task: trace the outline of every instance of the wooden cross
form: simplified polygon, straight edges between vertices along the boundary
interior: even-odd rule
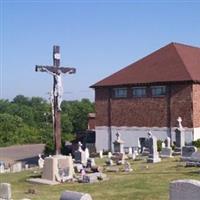
[[[53,46],[53,66],[48,66],[36,65],[35,69],[36,73],[38,71],[43,72],[47,72],[52,75],[53,75],[53,91],[52,96],[53,94],[52,100],[53,110],[52,108],[53,122],[54,144],[55,148],[55,152],[56,154],[60,154],[61,152],[61,110],[60,105],[62,101],[62,96],[63,92],[61,78],[61,74],[67,74],[65,73],[72,74],[76,72],[76,69],[74,68],[64,67],[60,67],[60,47],[58,46]]]

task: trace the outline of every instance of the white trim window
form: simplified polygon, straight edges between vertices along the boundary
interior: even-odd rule
[[[146,87],[133,87],[132,89],[132,93],[133,97],[145,97],[146,95]]]
[[[126,98],[127,96],[127,88],[114,88],[114,97],[117,98]]]
[[[166,94],[166,86],[152,86],[151,88],[151,92],[153,97],[165,96]]]

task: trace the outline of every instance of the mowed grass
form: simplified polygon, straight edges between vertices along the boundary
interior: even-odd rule
[[[32,184],[27,182],[26,179],[38,175],[32,171],[25,171],[20,173],[6,174],[0,174],[0,182],[7,182],[11,183],[12,187],[12,196],[14,200],[17,200],[23,198],[29,198],[32,200],[59,200],[60,194],[65,190],[70,190],[82,192],[91,194],[93,200],[116,200],[114,199],[123,200],[167,200],[169,197],[169,185],[170,181],[180,179],[191,179],[200,180],[200,168],[188,168],[184,167],[184,163],[179,161],[179,158],[174,158],[170,159],[166,159],[162,160],[162,162],[154,164],[147,164],[145,159],[140,160],[136,161],[130,161],[131,165],[134,170],[130,173],[121,172],[117,173],[106,173],[110,180],[92,184],[70,183],[66,183],[54,186]],[[33,189],[37,192],[34,194],[29,194],[28,191],[29,189]],[[97,159],[96,162],[102,166],[103,162]],[[37,173],[39,174],[39,170]]]

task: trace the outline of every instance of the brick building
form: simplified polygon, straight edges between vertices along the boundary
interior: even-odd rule
[[[154,135],[163,140],[168,136],[174,138],[174,130],[177,124],[177,119],[180,115],[183,121],[182,124],[185,129],[186,142],[190,142],[200,137],[200,48],[190,46],[176,43],[171,43],[160,49],[104,79],[91,86],[95,91],[96,121],[96,146],[97,150],[112,148],[112,143],[116,137],[115,135],[117,131],[121,134],[121,138],[125,141],[125,146],[137,146],[139,138],[147,136],[147,133],[150,129]]]

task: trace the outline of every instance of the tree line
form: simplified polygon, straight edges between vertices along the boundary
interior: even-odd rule
[[[12,101],[0,99],[0,147],[13,145],[18,144],[43,143],[47,144],[51,146],[53,143],[53,132],[52,123],[51,104],[46,100],[40,97],[34,97],[30,98],[22,95],[17,95]],[[62,126],[62,141],[69,140],[73,140],[74,136],[77,131],[83,131],[87,129],[87,117],[89,112],[94,112],[94,104],[87,99],[83,99],[80,101],[63,101],[61,106],[62,110],[61,120]]]

